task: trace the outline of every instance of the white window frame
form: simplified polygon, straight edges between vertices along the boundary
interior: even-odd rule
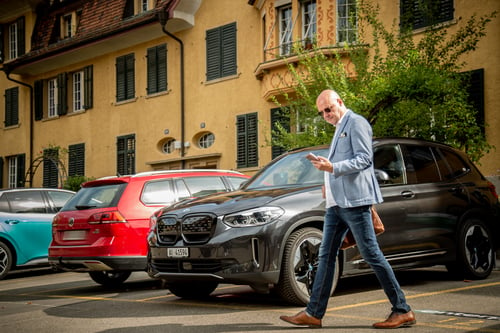
[[[302,9],[302,32],[303,40],[306,40],[314,44],[316,38],[317,28],[317,17],[316,13],[317,7],[316,0],[308,0],[301,3]]]
[[[72,25],[73,19],[73,13],[65,15],[62,18],[62,26],[63,36],[60,37],[65,38],[67,38],[72,37],[74,33],[73,30],[73,23]]]
[[[18,31],[17,22],[16,22],[9,25],[9,59],[14,59],[18,57]]]
[[[58,93],[57,78],[53,78],[53,79],[48,80],[48,87],[47,91],[48,97],[48,118],[56,117],[57,115],[58,99]]]
[[[150,1],[148,0],[136,0],[136,4],[137,12],[138,14],[146,12],[150,10]]]
[[[215,137],[213,133],[209,132],[204,134],[198,139],[198,144],[199,148],[206,149],[210,147],[214,144],[215,140]]]
[[[357,0],[337,0],[337,13],[338,17],[337,18],[337,44],[344,43],[350,44],[352,43],[356,43],[358,38],[357,34],[358,30],[357,4]],[[352,24],[351,19],[348,15],[350,7],[355,7],[356,13],[355,24],[353,28]],[[349,40],[350,32],[354,30],[354,40]],[[346,32],[345,37],[346,35],[346,40],[341,39],[341,32]],[[339,15],[341,10],[340,9],[341,6],[344,7],[343,16]],[[347,13],[345,12],[347,9]]]
[[[292,8],[291,4],[278,8],[279,30],[279,41],[280,55],[288,55],[292,52],[293,32]]]
[[[17,157],[11,157],[9,158],[8,159],[8,188],[16,188],[17,186],[17,177],[18,171],[17,173],[18,165],[18,161]]]
[[[85,87],[84,82],[84,71],[82,70],[83,71],[74,72],[72,76],[72,82],[73,108],[73,112],[76,112],[85,110],[84,101],[84,94],[85,96],[84,87]]]

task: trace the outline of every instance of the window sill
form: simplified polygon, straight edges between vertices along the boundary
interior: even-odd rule
[[[224,77],[202,82],[203,84],[208,85],[215,84],[217,83],[226,81],[236,79],[240,77],[241,73],[240,73],[233,75]]]
[[[155,93],[145,95],[144,98],[147,99],[153,98],[170,94],[171,90],[166,90],[164,91],[163,91]]]
[[[18,123],[18,124],[6,126],[2,129],[7,130],[15,129],[20,127],[20,123]]]
[[[113,104],[114,106],[118,106],[131,103],[136,102],[138,98],[136,97],[134,97],[134,98],[121,101],[117,102],[114,102]]]

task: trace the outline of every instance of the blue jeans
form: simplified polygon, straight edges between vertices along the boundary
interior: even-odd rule
[[[335,269],[335,263],[340,247],[349,228],[352,232],[361,255],[374,271],[383,289],[392,305],[392,312],[405,313],[410,310],[403,293],[391,267],[385,258],[378,244],[371,219],[370,205],[350,208],[341,208],[336,206],[326,209],[323,237],[319,252],[319,265],[315,277],[311,297],[305,311],[310,315],[317,318],[323,318],[330,297]]]

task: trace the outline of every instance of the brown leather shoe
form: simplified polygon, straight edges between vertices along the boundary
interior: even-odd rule
[[[414,325],[416,322],[414,312],[410,311],[406,313],[400,313],[392,312],[390,316],[386,320],[382,322],[374,323],[373,326],[374,328],[385,329],[391,329],[401,327]]]
[[[321,328],[322,326],[321,319],[316,318],[308,315],[305,311],[302,311],[297,314],[293,316],[280,316],[280,319],[291,324],[299,326],[307,326],[311,328]]]

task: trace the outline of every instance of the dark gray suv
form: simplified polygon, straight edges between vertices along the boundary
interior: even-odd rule
[[[151,217],[151,229],[148,236],[148,271],[151,277],[163,279],[172,293],[181,297],[200,297],[208,295],[221,283],[246,284],[261,292],[273,287],[282,298],[292,303],[302,305],[307,302],[317,264],[317,256],[321,240],[325,206],[321,193],[323,173],[315,169],[305,156],[310,152],[326,156],[329,147],[321,146],[292,151],[277,158],[259,172],[240,190],[206,197],[163,208]],[[488,277],[495,264],[495,250],[498,246],[500,226],[500,205],[494,186],[486,180],[465,154],[444,144],[405,138],[382,138],[374,140],[374,165],[384,199],[377,208],[387,230],[378,239],[386,257],[395,269],[409,268],[442,264],[450,271],[463,277],[479,279]],[[334,286],[340,277],[364,274],[372,272],[355,247],[340,252]]]

